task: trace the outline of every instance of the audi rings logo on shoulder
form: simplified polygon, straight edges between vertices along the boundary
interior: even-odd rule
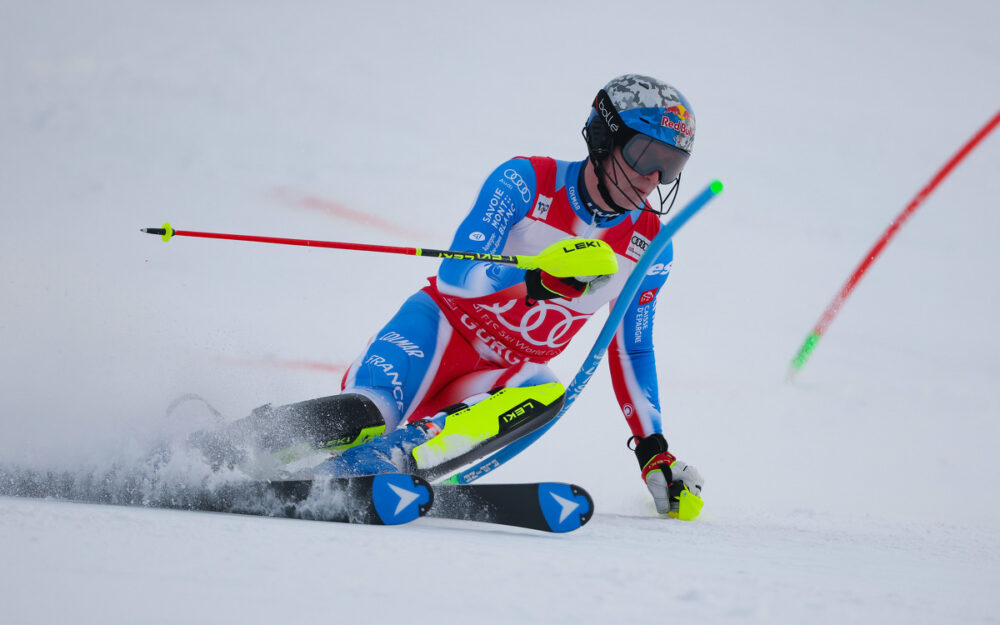
[[[633,233],[628,247],[626,251],[626,255],[636,260],[640,259],[650,244],[651,240],[638,233]]]
[[[508,169],[503,172],[503,176],[515,186],[522,198],[526,203],[530,203],[532,195],[528,185],[520,174],[516,171],[512,169]]]
[[[570,309],[544,300],[527,309],[516,324],[502,315],[517,305],[518,300],[511,300],[505,304],[479,305],[480,308],[493,314],[501,325],[517,335],[517,337],[535,346],[556,349],[563,347],[590,316],[589,314],[575,315]]]
[[[481,232],[475,231],[477,232],[473,232],[469,235],[469,239],[473,241],[480,242],[485,240],[485,235]]]

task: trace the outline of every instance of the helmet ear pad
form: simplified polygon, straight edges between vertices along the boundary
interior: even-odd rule
[[[592,159],[596,161],[603,160],[611,155],[614,147],[614,139],[610,128],[605,120],[600,115],[596,115],[592,120],[584,129],[584,133],[589,153]]]

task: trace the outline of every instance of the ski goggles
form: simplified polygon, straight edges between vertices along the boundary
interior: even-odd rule
[[[622,149],[622,154],[625,161],[631,168],[641,175],[645,176],[655,171],[659,173],[659,184],[666,184],[676,179],[680,174],[689,157],[687,153],[680,149],[641,133],[637,133],[626,142]]]

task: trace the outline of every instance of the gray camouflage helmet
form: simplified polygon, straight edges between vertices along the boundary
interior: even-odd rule
[[[651,77],[637,74],[626,74],[613,79],[604,86],[603,90],[625,124],[634,131],[651,136],[690,154],[694,142],[695,119],[690,105],[686,99],[675,87]],[[599,113],[595,107],[587,124]]]

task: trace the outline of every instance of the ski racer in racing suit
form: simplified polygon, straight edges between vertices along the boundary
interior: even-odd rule
[[[497,410],[487,400],[500,389],[563,389],[546,363],[561,353],[590,316],[606,305],[613,305],[630,273],[660,229],[663,204],[675,193],[694,138],[694,118],[686,99],[671,86],[646,76],[626,75],[614,79],[598,93],[584,132],[590,157],[575,163],[540,157],[516,157],[500,165],[488,177],[448,249],[489,254],[534,255],[551,245],[573,238],[605,241],[616,257],[619,271],[611,275],[557,278],[539,269],[526,270],[507,264],[447,259],[426,287],[415,293],[374,337],[344,375],[341,394],[277,408],[266,406],[251,415],[270,424],[264,443],[276,449],[305,439],[315,446],[350,450],[326,463],[334,474],[409,471],[388,449],[410,436],[412,443],[403,450],[432,466],[443,457],[459,455],[469,449],[447,449],[443,443],[452,421],[466,439],[470,431],[461,424],[485,418],[495,424],[486,436],[496,435]],[[668,244],[644,277],[607,352],[614,392],[628,425],[643,478],[660,513],[677,512],[676,485],[684,485],[697,496],[704,482],[695,468],[674,458],[662,433],[653,343],[653,324],[656,301],[671,269],[673,247]],[[662,184],[674,186],[655,210],[646,198]]]

